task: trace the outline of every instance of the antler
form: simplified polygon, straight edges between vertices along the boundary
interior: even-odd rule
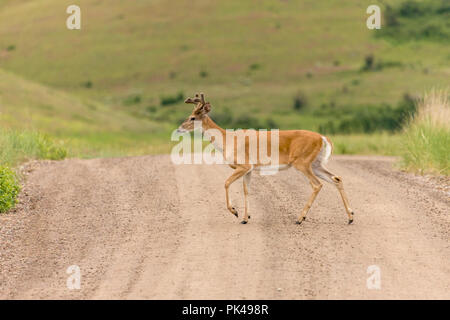
[[[195,93],[195,97],[194,99],[190,98],[187,98],[185,101],[185,103],[189,104],[189,103],[193,104],[197,104],[199,103],[204,104],[206,103],[204,98],[204,94],[202,93],[201,92],[199,96],[198,92],[196,95]]]

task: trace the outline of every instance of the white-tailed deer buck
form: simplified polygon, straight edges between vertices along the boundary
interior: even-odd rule
[[[328,171],[324,166],[327,162],[332,152],[333,147],[331,142],[327,137],[314,132],[303,130],[283,130],[278,132],[277,141],[272,141],[271,134],[266,134],[267,144],[267,149],[271,150],[272,143],[278,143],[278,157],[275,166],[280,169],[286,169],[292,166],[301,172],[308,178],[313,190],[312,194],[301,212],[296,223],[300,224],[304,221],[309,210],[322,187],[319,178],[336,186],[342,198],[348,217],[350,225],[353,221],[353,213],[343,188],[343,183],[341,178]],[[226,141],[230,136],[227,131],[216,124],[208,115],[211,109],[210,103],[205,101],[203,93],[192,98],[185,99],[185,103],[196,104],[191,114],[178,128],[178,132],[189,132],[194,130],[194,123],[201,120],[202,132],[214,129],[221,133],[222,141],[214,137],[210,139],[216,148],[222,152],[227,162],[234,171],[225,183],[227,209],[238,218],[238,212],[231,204],[229,197],[229,186],[238,179],[243,177],[243,186],[245,202],[245,211],[242,223],[246,224],[250,218],[249,213],[248,193],[252,171],[262,169],[268,166],[274,166],[260,161],[259,143],[256,147],[257,152],[256,161],[250,161],[251,157],[250,150],[256,150],[249,147],[250,139],[241,140],[241,146],[232,135],[232,143]],[[240,146],[245,153],[245,161],[237,161],[238,150]],[[252,131],[258,141],[262,139],[261,132],[254,130],[243,130],[244,133]],[[226,154],[232,154],[232,158],[227,158]],[[226,150],[231,148],[234,150]]]

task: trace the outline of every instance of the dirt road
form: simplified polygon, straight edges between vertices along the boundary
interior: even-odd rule
[[[299,173],[291,169],[274,176],[253,176],[250,195],[251,221],[245,226],[225,209],[224,180],[233,171],[225,166],[188,165],[174,166],[167,155],[146,157],[115,159],[71,160],[33,164],[21,197],[21,203],[15,212],[0,216],[0,299],[59,298],[90,299],[95,298],[196,299],[301,299],[360,298],[364,299],[397,298],[450,298],[450,204],[448,193],[429,186],[424,179],[405,174],[392,169],[393,160],[388,158],[334,157],[329,164],[330,169],[342,176],[355,214],[355,224],[347,226],[347,217],[336,189],[325,184],[303,225],[297,226],[295,220],[310,193],[310,186]],[[69,290],[66,285],[67,267],[77,264],[81,271],[81,290]],[[373,264],[380,269],[380,289],[368,289],[366,281],[371,275],[366,271]],[[231,196],[238,208],[243,206],[242,185],[240,181],[233,185]]]

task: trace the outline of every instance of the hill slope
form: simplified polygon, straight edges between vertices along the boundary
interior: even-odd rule
[[[377,31],[366,29],[366,7],[378,1],[340,0],[322,1],[243,1],[235,0],[215,2],[207,1],[136,1],[132,4],[119,0],[62,0],[38,0],[20,1],[10,0],[0,10],[0,60],[3,68],[50,86],[60,88],[114,105],[141,116],[151,107],[153,119],[174,123],[187,113],[188,108],[178,102],[179,108],[169,111],[159,106],[161,95],[189,94],[202,89],[220,111],[228,106],[236,115],[251,114],[261,119],[271,118],[281,128],[297,128],[316,129],[323,119],[309,115],[301,115],[292,111],[293,97],[299,89],[305,93],[311,107],[329,104],[338,106],[388,103],[395,104],[405,92],[422,93],[430,88],[450,85],[449,68],[450,47],[445,43],[423,40],[408,42],[397,42],[375,37]],[[70,31],[65,28],[66,6],[76,3],[80,5],[82,12],[82,31]],[[371,72],[360,72],[365,57],[371,54],[383,69]],[[136,103],[130,106],[126,102],[129,95],[138,95]]]
[[[72,155],[108,155],[128,153],[152,153],[151,143],[160,138],[165,141],[169,138],[159,133],[168,130],[167,126],[161,125],[149,120],[134,117],[120,110],[114,110],[113,108],[87,98],[78,98],[64,92],[25,80],[8,72],[0,70],[0,124],[2,128],[8,128],[22,130],[40,131],[65,140],[71,147]]]

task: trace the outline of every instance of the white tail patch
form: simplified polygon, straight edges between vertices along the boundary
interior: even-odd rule
[[[323,143],[320,151],[316,158],[312,164],[312,169],[315,174],[320,178],[321,178],[326,181],[332,183],[334,183],[330,176],[329,172],[328,171],[324,166],[328,161],[331,155],[332,149],[332,147],[328,140],[323,136],[322,137]]]
[[[323,144],[321,149],[316,159],[317,162],[318,160],[320,164],[325,165],[328,161],[331,155],[332,149],[331,145],[328,141],[324,136],[322,136]]]

